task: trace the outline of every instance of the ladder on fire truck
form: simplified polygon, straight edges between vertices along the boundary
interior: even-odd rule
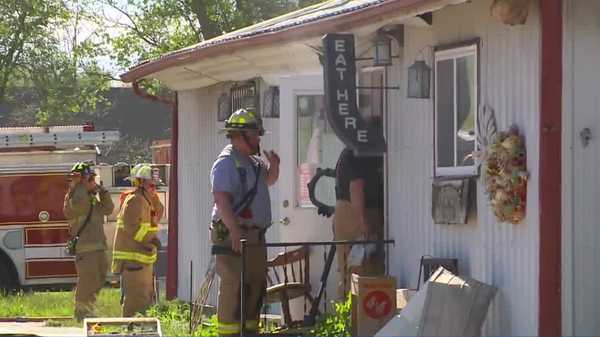
[[[71,126],[39,127],[4,127],[0,128],[0,150],[5,149],[13,149],[33,147],[51,147],[64,148],[84,146],[107,145],[113,144],[119,140],[119,131],[95,131],[92,125],[86,123],[85,125]]]

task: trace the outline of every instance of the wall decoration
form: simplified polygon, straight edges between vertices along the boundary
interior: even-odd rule
[[[516,224],[520,223],[525,216],[528,173],[526,169],[526,150],[524,140],[517,126],[512,126],[507,132],[500,132],[488,146],[482,168],[485,172],[485,185],[491,204],[494,215],[501,221]]]
[[[486,158],[489,145],[493,142],[497,134],[497,124],[494,110],[486,104],[484,104],[479,108],[477,119],[477,126],[476,150],[473,154],[475,165],[479,168]],[[485,172],[481,172],[482,179],[485,181]]]
[[[434,181],[432,185],[432,217],[435,224],[466,224],[469,207],[470,198],[469,194],[471,190],[470,185],[471,181],[468,177],[464,179]]]
[[[529,11],[531,0],[494,0],[491,6],[491,15],[503,23],[509,25],[521,25],[525,24]]]

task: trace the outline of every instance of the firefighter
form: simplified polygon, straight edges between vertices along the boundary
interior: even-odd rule
[[[214,203],[211,230],[212,251],[216,256],[216,271],[221,280],[218,297],[218,332],[220,336],[240,334],[240,270],[241,266],[240,249],[240,238],[246,238],[250,244],[264,242],[265,233],[271,222],[270,196],[268,188],[278,180],[280,159],[274,151],[264,151],[268,164],[259,158],[260,152],[260,138],[264,133],[261,120],[251,112],[241,108],[232,114],[221,131],[225,133],[230,142],[223,150],[214,163],[211,172],[211,181]],[[266,247],[248,247],[247,257],[248,273],[245,287],[247,320],[245,328],[249,335],[257,334],[259,314],[266,285]]]
[[[90,164],[86,163],[76,163],[71,170],[70,179],[70,188],[65,197],[63,211],[70,224],[69,231],[74,250],[76,268],[78,276],[75,293],[75,318],[79,320],[92,315],[97,296],[105,282],[108,269],[106,253],[107,246],[104,230],[104,217],[112,213],[114,206],[108,191],[100,185],[95,182],[95,174]]]
[[[151,305],[154,297],[153,266],[157,258],[157,249],[161,247],[160,241],[156,235],[158,230],[158,222],[162,215],[164,208],[156,192],[156,184],[152,177],[150,164],[138,164],[132,169],[130,178],[135,190],[125,197],[117,218],[117,231],[115,232],[112,269],[114,273],[121,276],[121,286],[124,295],[122,313],[123,317],[131,317],[137,313],[142,312]]]

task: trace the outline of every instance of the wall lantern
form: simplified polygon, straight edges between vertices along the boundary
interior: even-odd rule
[[[407,86],[408,90],[407,94],[408,98],[430,98],[430,90],[431,68],[423,60],[419,60],[412,65],[408,68],[408,84]]]
[[[392,56],[391,39],[386,36],[382,34],[378,34],[375,40],[374,51],[373,66],[388,66],[392,65]]]

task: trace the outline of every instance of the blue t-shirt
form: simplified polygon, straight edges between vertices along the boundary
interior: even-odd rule
[[[238,205],[248,191],[253,188],[256,180],[256,169],[257,165],[261,165],[256,195],[246,211],[238,212],[238,217],[243,217],[243,222],[264,227],[269,227],[272,220],[270,196],[266,180],[267,174],[267,166],[261,159],[256,156],[248,157],[241,154],[230,145],[227,145],[223,150],[214,163],[211,172],[211,180],[212,192],[226,192],[230,194],[233,200],[232,205],[233,208]],[[213,219],[220,218],[219,211],[214,203],[212,215]],[[245,191],[242,182],[242,176],[245,176],[246,183]]]

